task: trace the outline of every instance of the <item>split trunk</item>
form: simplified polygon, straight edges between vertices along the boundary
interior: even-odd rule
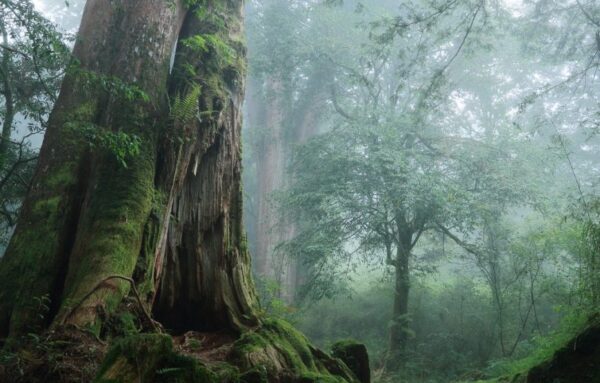
[[[89,0],[86,5],[72,62],[50,120],[40,155],[39,164],[12,240],[0,264],[0,339],[68,323],[99,330],[106,315],[113,311],[132,287],[131,278],[144,303],[166,327],[174,329],[238,329],[258,323],[253,310],[256,304],[243,231],[240,174],[240,105],[243,99],[245,60],[242,27],[242,1],[199,2],[188,7],[180,3],[161,0],[127,1]],[[129,137],[123,154],[118,138]]]

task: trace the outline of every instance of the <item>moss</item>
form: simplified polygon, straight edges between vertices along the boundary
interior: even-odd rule
[[[45,185],[50,188],[61,187],[75,184],[76,180],[75,164],[69,163],[71,164],[66,164],[56,171],[49,175],[45,181]]]
[[[38,216],[43,217],[49,218],[59,213],[59,205],[62,199],[60,196],[55,196],[45,199],[39,200],[35,202],[33,209],[33,213]]]
[[[63,304],[59,316],[75,324],[91,326],[94,331],[99,330],[98,317],[90,308],[100,306],[109,313],[114,312],[124,295],[129,291],[130,286],[126,281],[114,280],[98,289],[99,283],[106,277],[112,275],[132,276],[142,245],[143,234],[152,209],[154,194],[154,178],[155,152],[153,144],[149,139],[144,145],[143,153],[132,159],[128,168],[124,168],[109,154],[105,154],[99,168],[92,181],[95,190],[83,211],[79,224],[78,240],[71,258],[65,286],[65,300],[74,303],[79,303],[83,297],[95,289],[98,291],[91,297],[74,314],[68,304]]]
[[[216,378],[216,381],[221,382],[238,382],[240,377],[240,373],[239,369],[235,366],[229,363],[223,362],[217,362],[215,363],[211,363],[210,368],[212,372]]]
[[[265,368],[261,366],[258,366],[247,371],[240,375],[239,379],[240,383],[268,383],[268,374]]]
[[[99,370],[95,383],[128,383],[132,382],[149,383],[168,382],[194,383],[227,382],[227,380],[219,380],[218,376],[205,366],[191,358],[178,354],[174,351],[171,337],[167,335],[155,334],[145,334],[122,338],[115,342],[107,354]]]
[[[16,335],[29,332],[42,325],[49,319],[46,317],[49,307],[42,307],[40,300],[45,296],[51,300],[47,306],[54,306],[56,278],[60,277],[64,263],[64,238],[68,233],[68,225],[73,211],[70,204],[69,192],[76,179],[76,171],[72,163],[68,162],[59,167],[56,172],[51,169],[45,179],[39,184],[34,186],[29,203],[23,207],[21,215],[27,218],[22,220],[10,243],[0,269],[0,337],[8,331],[7,326],[10,322],[10,332]]]
[[[62,328],[40,336],[32,334],[14,340],[14,351],[0,350],[0,382],[23,383],[70,383],[91,382],[106,351],[105,346],[92,335],[87,332],[74,328]]]
[[[363,344],[353,339],[344,339],[338,341],[332,345],[332,351],[337,352],[335,351],[340,351],[340,352],[351,347],[358,346]]]
[[[126,311],[118,314],[115,319],[115,330],[119,332],[124,335],[131,335],[136,334],[140,332],[138,325],[138,321],[135,315],[130,312]]]
[[[239,365],[243,371],[250,371],[257,368],[262,368],[271,376],[291,373],[295,380],[304,379],[299,381],[346,382],[356,382],[352,374],[342,362],[330,357],[321,351],[312,347],[307,338],[287,322],[277,319],[267,319],[260,328],[244,333],[234,346],[231,356],[233,363]]]
[[[341,377],[316,373],[303,373],[299,378],[299,383],[346,383],[347,381]]]
[[[137,260],[133,276],[142,299],[149,299],[154,295],[156,287],[153,278],[155,255],[154,254],[162,225],[162,218],[166,209],[167,197],[164,193],[157,189],[153,189],[151,213],[145,225],[140,255]]]
[[[369,383],[371,379],[370,364],[367,350],[365,345],[358,342],[352,339],[347,339],[336,342],[332,347],[332,355],[337,358],[341,359],[349,368],[361,383]]]

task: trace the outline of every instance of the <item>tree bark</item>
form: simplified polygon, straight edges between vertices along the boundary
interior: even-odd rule
[[[4,120],[2,124],[2,129],[0,139],[0,169],[4,169],[9,151],[9,144],[12,132],[14,118],[15,116],[15,102],[13,94],[13,85],[11,79],[9,78],[10,68],[11,52],[7,49],[2,49],[2,60],[0,70],[0,76],[2,79],[2,94],[4,97]],[[8,46],[8,34],[3,21],[0,21],[0,31],[2,35],[2,41],[3,45]],[[0,16],[4,16],[2,13]]]
[[[191,329],[235,329],[257,323],[254,313],[255,300],[242,226],[240,170],[240,105],[242,101],[245,51],[242,41],[242,1],[195,3],[192,8],[205,7],[202,11],[187,8],[179,1],[147,0],[127,1],[89,0],[86,5],[74,53],[77,64],[70,68],[51,116],[32,185],[5,256],[0,262],[0,339],[67,323],[99,330],[105,313],[113,311],[130,289],[130,284],[106,276],[133,277],[148,305],[168,327]],[[140,153],[129,158],[125,167],[110,150],[92,146],[82,137],[80,127],[91,127],[100,132],[119,132],[140,137]],[[194,50],[184,39],[211,33],[213,43],[204,51]],[[173,114],[173,100],[186,98],[194,106],[192,118]],[[176,64],[171,74],[169,61],[179,36]],[[187,318],[181,323],[175,323],[175,318]],[[201,14],[210,15],[200,21]]]
[[[286,158],[284,148],[284,107],[282,99],[283,88],[280,80],[268,79],[266,83],[267,92],[265,99],[266,104],[264,125],[261,130],[256,155],[256,167],[258,182],[256,228],[256,264],[255,268],[259,276],[276,279],[276,270],[273,252],[279,237],[277,227],[279,219],[272,203],[272,193],[283,186]]]
[[[171,188],[166,220],[167,230],[160,242],[155,278],[160,284],[154,308],[157,318],[167,325],[178,330],[209,330],[249,326],[258,323],[253,313],[256,300],[250,270],[250,263],[242,221],[241,150],[241,104],[243,100],[245,72],[245,47],[243,43],[242,16],[242,1],[212,3],[205,12],[210,15],[200,19],[196,14],[188,14],[183,27],[171,85],[172,98],[188,94],[195,86],[199,87],[198,114],[182,125],[178,133],[195,138],[180,149],[175,182]],[[218,47],[213,47],[207,52],[188,47],[182,42],[199,35],[212,35],[231,48],[231,52],[218,52]],[[195,67],[195,74],[190,77],[190,67]],[[172,177],[159,174],[159,178],[168,179]]]
[[[400,369],[406,360],[406,349],[408,337],[408,328],[409,324],[408,313],[408,303],[410,287],[409,256],[409,252],[404,251],[398,247],[396,258],[394,262],[395,280],[394,301],[393,306],[392,323],[390,327],[389,352],[386,361],[386,370],[393,371]]]

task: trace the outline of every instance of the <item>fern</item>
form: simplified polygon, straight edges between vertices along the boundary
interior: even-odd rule
[[[227,63],[231,64],[235,57],[235,50],[216,34],[199,34],[182,40],[182,44],[186,47],[194,51],[203,53],[208,52],[211,47],[213,49],[217,57],[223,60]]]
[[[219,58],[223,59],[226,63],[231,64],[235,57],[235,50],[219,37],[213,34],[205,35],[205,38],[208,42],[210,46],[214,49],[217,54]]]
[[[198,34],[183,40],[181,42],[184,46],[191,49],[195,51],[205,52],[208,51],[208,42],[206,38],[204,37],[207,35],[202,35]]]
[[[201,93],[201,89],[199,85],[195,84],[185,97],[177,96],[174,101],[171,108],[171,117],[175,124],[179,124],[183,125],[188,123],[194,118],[198,116],[198,99]]]

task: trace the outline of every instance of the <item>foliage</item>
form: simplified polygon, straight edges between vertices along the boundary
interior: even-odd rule
[[[384,49],[379,41],[364,49],[365,55],[355,61],[356,68],[346,68],[335,86],[349,90],[332,96],[331,103],[338,116],[329,131],[300,146],[291,165],[294,182],[281,198],[280,206],[288,216],[303,220],[298,236],[281,247],[282,252],[302,259],[312,269],[311,282],[317,297],[330,296],[341,287],[328,282],[337,280],[334,275],[352,270],[358,262],[383,263],[395,267],[417,244],[423,233],[433,230],[473,231],[488,216],[492,216],[512,205],[529,202],[529,185],[525,180],[528,170],[523,166],[528,159],[520,153],[524,143],[513,138],[515,133],[508,127],[500,128],[485,127],[467,137],[457,134],[450,124],[457,123],[441,116],[449,112],[440,107],[438,112],[428,112],[428,104],[440,98],[441,81],[435,74],[428,90],[417,101],[403,90],[420,81],[429,81],[421,73],[403,78],[413,63],[407,63],[396,55],[412,47],[410,41],[392,39]],[[433,62],[431,66],[447,65],[451,62]],[[433,46],[424,46],[423,58]],[[342,267],[329,267],[335,263]]]
[[[70,55],[66,43],[70,37],[60,32],[55,25],[50,22],[35,10],[31,2],[23,0],[1,0],[0,5],[0,34],[0,118],[2,131],[0,141],[0,246],[4,246],[15,223],[21,200],[27,191],[37,158],[34,143],[37,135],[43,133],[49,113],[57,96],[64,69]]]
[[[588,303],[593,307],[600,307],[600,200],[594,199],[588,206],[587,214],[582,226],[580,244],[581,244],[579,261],[580,265],[581,285],[581,291],[586,303]]]
[[[228,45],[216,34],[204,34],[202,35],[195,35],[181,41],[181,43],[188,48],[202,52],[206,52],[210,49],[213,49],[216,53],[216,57],[220,58],[226,62],[224,63],[232,63],[235,58],[235,51]]]
[[[117,132],[112,132],[95,125],[69,125],[78,132],[93,150],[95,148],[104,150],[113,154],[117,160],[123,167],[127,167],[127,160],[140,154],[140,148],[142,141],[140,137],[134,134],[129,134],[121,131]]]
[[[261,298],[260,301],[263,312],[262,315],[277,318],[281,318],[293,322],[293,315],[296,310],[293,306],[284,301],[280,296],[281,291],[281,287],[277,281],[266,277],[259,276],[255,278],[255,283],[258,296]]]
[[[310,80],[311,72],[300,68],[333,63],[326,101],[328,108],[319,120],[321,135],[299,146],[290,161],[291,186],[278,194],[282,226],[293,222],[296,237],[277,248],[282,257],[292,256],[303,261],[309,275],[304,279],[309,306],[315,299],[330,298],[353,291],[357,269],[397,267],[398,249],[410,249],[410,268],[420,280],[427,273],[458,261],[477,278],[488,312],[485,330],[492,346],[471,356],[481,358],[480,368],[497,356],[518,358],[527,353],[530,340],[556,326],[559,316],[552,311],[553,304],[577,305],[581,271],[591,269],[580,246],[591,242],[581,237],[578,224],[560,222],[573,195],[573,174],[580,190],[595,182],[579,179],[598,171],[589,155],[595,145],[568,130],[568,115],[544,102],[531,109],[525,104],[534,103],[554,85],[541,82],[560,77],[558,71],[572,73],[577,64],[558,60],[541,62],[533,44],[552,44],[557,41],[540,33],[527,40],[540,23],[557,35],[561,34],[567,17],[582,17],[581,6],[596,16],[596,10],[590,3],[563,9],[554,1],[524,2],[520,16],[506,4],[481,2],[408,2],[398,9],[376,2],[345,2],[329,9],[332,15],[356,21],[352,29],[331,31],[329,41],[353,39],[358,43],[342,52],[323,49],[322,40],[309,37],[315,23],[310,4],[299,2],[287,9],[263,6],[256,11],[264,24],[255,51],[253,79],[278,81],[270,94],[282,92],[284,102],[266,104],[284,110],[284,124],[293,124],[293,108],[302,97],[303,82],[294,77],[298,72]],[[566,43],[578,52],[593,52],[593,27],[572,26],[579,31]],[[577,97],[586,105],[595,103],[585,92]],[[542,18],[543,10],[553,9],[552,21]],[[293,18],[304,12],[304,21],[295,25]],[[261,140],[250,149],[260,151],[265,142]],[[565,102],[576,116],[577,103]],[[579,125],[593,127],[592,117]],[[559,117],[562,124],[555,128],[552,119]],[[415,365],[415,372],[428,368],[424,365]],[[282,16],[271,25],[272,14]],[[547,101],[561,103],[559,95]],[[416,323],[413,311],[407,318]],[[410,239],[398,240],[400,233]],[[382,17],[372,17],[376,9]],[[420,320],[432,321],[426,314]],[[568,139],[553,140],[554,135]],[[449,345],[446,337],[439,343]]]

